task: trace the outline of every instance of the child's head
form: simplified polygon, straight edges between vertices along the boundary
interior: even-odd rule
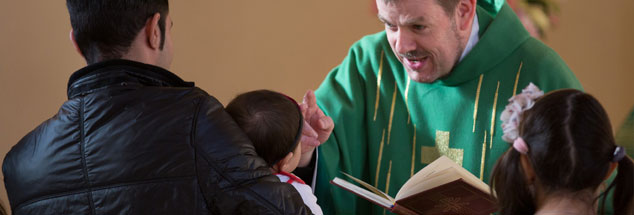
[[[251,140],[259,156],[263,158],[275,171],[281,171],[292,172],[297,166],[301,153],[301,144],[299,144],[303,122],[302,114],[297,103],[291,98],[279,93],[267,90],[258,90],[245,93],[238,96],[227,105],[226,110],[234,119]]]
[[[574,89],[553,91],[537,99],[532,107],[529,102],[515,100],[506,110],[524,105],[524,111],[515,108],[515,113],[519,112],[516,118],[518,122],[517,133],[509,135],[507,130],[514,130],[507,121],[503,126],[506,141],[513,142],[513,146],[499,159],[493,171],[491,184],[497,195],[502,214],[533,214],[536,209],[536,192],[546,195],[568,195],[573,198],[585,194],[593,195],[618,163],[618,175],[614,182],[608,189],[616,186],[614,194],[614,207],[617,214],[626,210],[632,198],[633,182],[632,160],[624,155],[624,149],[615,145],[611,126],[606,113],[597,100],[590,95]],[[508,110],[502,116],[508,118]]]

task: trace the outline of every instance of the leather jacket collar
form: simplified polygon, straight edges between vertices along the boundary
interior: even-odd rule
[[[79,70],[72,74],[68,82],[67,91],[68,98],[71,99],[77,96],[89,94],[95,90],[116,84],[123,85],[130,83],[137,83],[146,86],[179,87],[194,87],[194,82],[185,82],[179,77],[165,69],[156,66],[128,60],[116,59],[97,63],[89,65]]]

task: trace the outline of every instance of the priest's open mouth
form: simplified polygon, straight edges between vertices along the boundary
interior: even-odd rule
[[[428,61],[429,57],[424,57],[420,58],[403,58],[403,60],[407,67],[411,69],[412,70],[417,71],[423,67]]]

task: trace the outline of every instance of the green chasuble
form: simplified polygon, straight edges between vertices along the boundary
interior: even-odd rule
[[[483,8],[481,9],[483,9],[488,12],[495,17],[495,16],[500,10],[506,1],[507,0],[477,0],[477,4]]]
[[[495,18],[478,6],[477,11],[480,26],[479,41],[463,60],[455,66],[450,75],[431,84],[419,83],[410,80],[404,68],[394,55],[388,43],[385,32],[367,36],[353,45],[343,63],[332,70],[316,92],[318,104],[323,111],[334,120],[335,128],[328,141],[320,146],[317,166],[316,193],[319,203],[325,214],[385,214],[384,209],[328,183],[336,176],[343,177],[340,171],[348,173],[365,181],[393,196],[410,176],[441,155],[445,155],[488,183],[492,169],[499,156],[509,148],[509,144],[501,140],[502,132],[499,117],[509,98],[518,93],[531,82],[547,92],[558,88],[574,88],[581,89],[581,85],[558,54],[536,39],[531,38],[509,6],[505,4]]]

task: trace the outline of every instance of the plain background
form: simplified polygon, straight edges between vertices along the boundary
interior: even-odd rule
[[[372,10],[373,0],[281,0],[269,1],[243,0],[221,1],[197,0],[176,1],[172,0],[170,10],[175,25],[172,32],[175,48],[175,55],[172,71],[186,80],[193,81],[225,104],[238,93],[263,88],[280,91],[300,100],[307,89],[316,89],[329,71],[343,60],[351,44],[365,35],[379,31],[383,28]],[[0,0],[0,153],[1,157],[28,132],[45,120],[53,116],[66,98],[66,85],[70,74],[86,65],[84,61],[74,50],[68,38],[70,27],[69,18],[64,2],[47,0],[31,1]],[[632,63],[634,46],[634,23],[634,1],[628,0],[598,1],[594,0],[562,1],[559,25],[549,32],[544,41],[560,54],[572,69],[587,91],[597,97],[607,110],[614,126],[620,125],[634,104]],[[0,186],[0,198],[7,208],[8,204],[4,186]]]

